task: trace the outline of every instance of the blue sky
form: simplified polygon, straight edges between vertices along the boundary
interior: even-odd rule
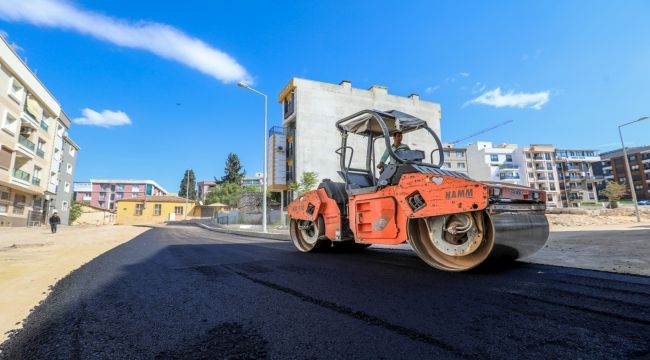
[[[650,1],[320,1],[211,1],[187,0],[182,2],[57,0],[1,0],[0,5],[0,31],[60,103],[74,123],[69,133],[81,148],[75,172],[75,182],[93,178],[152,179],[171,192],[178,192],[185,169],[192,168],[200,181],[222,176],[228,152],[238,153],[248,175],[263,170],[263,97],[235,85],[242,79],[269,96],[269,126],[281,125],[281,108],[276,96],[292,76],[334,83],[349,79],[356,88],[385,85],[390,94],[405,96],[417,92],[423,100],[438,102],[442,108],[442,141],[453,141],[507,120],[513,121],[485,134],[458,143],[462,146],[477,140],[524,145],[549,142],[557,147],[605,150],[620,148],[618,126],[650,113]],[[622,127],[626,146],[650,145],[650,120]]]

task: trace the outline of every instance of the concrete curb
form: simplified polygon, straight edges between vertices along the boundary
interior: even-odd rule
[[[240,230],[233,229],[226,227],[221,227],[217,225],[208,224],[204,221],[192,220],[186,220],[188,221],[168,222],[169,224],[190,225],[194,225],[211,231],[231,234],[247,236],[253,236],[268,239],[282,241],[291,241],[288,234],[276,233],[264,233],[260,231],[250,230],[252,231]]]

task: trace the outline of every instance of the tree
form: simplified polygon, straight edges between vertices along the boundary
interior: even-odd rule
[[[245,174],[240,162],[238,155],[234,153],[230,153],[227,158],[226,163],[225,171],[225,175],[221,178],[222,182],[228,183],[241,184],[243,178]]]
[[[604,190],[601,190],[599,194],[605,197],[609,200],[608,208],[618,208],[618,200],[624,195],[628,192],[626,186],[613,181],[609,181]]]
[[[185,171],[183,178],[180,184],[178,195],[183,198],[187,195],[189,189],[189,196],[188,198],[192,200],[196,200],[197,191],[196,190],[196,181],[195,176],[193,170],[190,169]],[[188,183],[189,180],[189,185]]]
[[[242,187],[235,183],[225,183],[210,189],[206,195],[205,201],[206,205],[217,203],[221,203],[233,207],[237,206],[237,201],[240,195],[243,191]]]
[[[78,202],[72,202],[72,205],[70,206],[68,224],[71,225],[82,215],[82,204]]]
[[[292,182],[288,186],[289,190],[297,192],[298,196],[301,196],[315,187],[318,181],[318,174],[315,172],[303,172],[299,183]]]

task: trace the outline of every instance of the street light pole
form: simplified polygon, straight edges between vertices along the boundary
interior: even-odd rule
[[[262,230],[265,234],[267,231],[267,95],[251,87],[243,82],[239,82],[237,86],[247,89],[256,93],[264,97],[264,157],[263,180],[263,196],[262,205],[263,209]]]
[[[187,170],[186,171],[186,204],[184,213],[185,215],[185,221],[187,218],[188,207],[189,191],[189,173],[190,169],[189,169]]]
[[[618,126],[619,134],[622,146],[624,158],[624,161],[631,193],[633,203],[635,208],[635,212],[637,220],[637,222],[640,222],[640,215],[636,195],[636,190],[634,186],[633,180],[630,167],[626,150],[623,140],[622,134],[621,127],[634,123],[645,120],[649,118],[648,116],[644,116],[636,120]]]

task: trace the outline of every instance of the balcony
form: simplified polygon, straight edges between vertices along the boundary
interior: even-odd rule
[[[41,179],[37,178],[34,177],[32,180],[32,184],[38,186],[40,186]]]
[[[519,169],[519,165],[508,164],[504,164],[499,166],[499,170],[517,170]]]
[[[36,145],[32,142],[26,138],[22,136],[19,136],[18,143],[32,151],[35,151]]]
[[[44,158],[45,154],[45,153],[42,149],[38,149],[37,148],[36,153],[39,157]]]
[[[48,131],[49,129],[49,128],[48,124],[44,121],[43,120],[40,122],[40,126],[43,130]]]
[[[13,172],[13,177],[24,181],[29,182],[31,177],[32,176],[28,173],[19,169],[14,169]]]
[[[499,178],[501,179],[499,180],[518,180],[522,178],[518,175],[520,174],[500,174]]]

